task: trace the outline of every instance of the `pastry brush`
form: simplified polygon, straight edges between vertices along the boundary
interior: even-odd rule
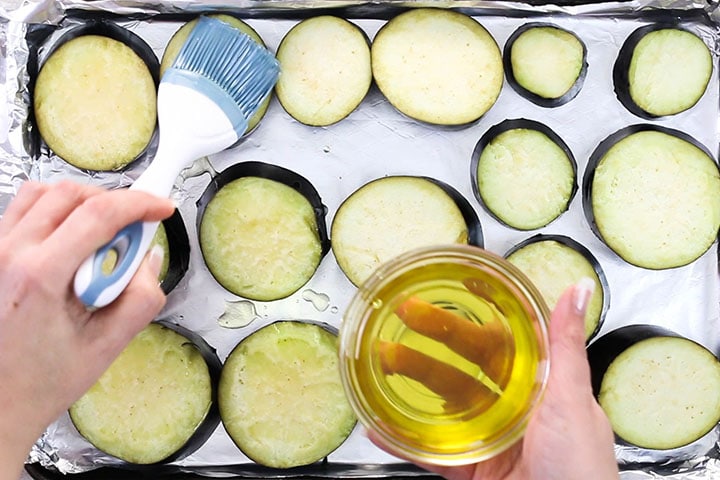
[[[159,141],[157,153],[148,167],[129,188],[165,197],[169,196],[179,173],[197,159],[223,150],[234,144],[246,130],[249,120],[275,85],[279,74],[279,63],[269,51],[238,30],[219,20],[201,17],[184,44],[173,64],[162,77],[158,89],[158,115]],[[88,308],[98,308],[108,305],[125,289],[140,265],[152,241],[159,222],[137,222],[124,228],[109,242],[85,260],[76,273],[74,285],[76,295]],[[117,258],[111,272],[103,272],[103,262],[110,251],[116,252]]]

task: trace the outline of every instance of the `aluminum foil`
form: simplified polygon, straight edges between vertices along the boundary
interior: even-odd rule
[[[536,232],[519,232],[499,225],[474,200],[470,183],[470,159],[474,146],[488,128],[508,118],[528,118],[547,124],[568,144],[576,159],[580,176],[593,149],[607,136],[628,124],[647,123],[626,111],[613,94],[612,66],[626,35],[647,22],[650,11],[674,9],[704,11],[710,22],[688,22],[712,49],[716,70],[700,103],[687,112],[650,122],[688,132],[717,156],[720,145],[720,83],[717,72],[720,33],[716,7],[703,2],[657,1],[533,6],[522,3],[470,1],[441,2],[281,1],[157,1],[3,0],[0,10],[0,213],[8,205],[20,183],[29,178],[46,181],[68,178],[112,187],[131,183],[150,161],[138,162],[122,172],[88,174],[72,168],[41,144],[35,152],[32,126],[28,121],[29,81],[34,48],[41,63],[49,48],[65,30],[82,23],[82,14],[120,15],[112,18],[144,39],[160,59],[166,43],[182,22],[200,11],[240,11],[274,51],[285,33],[301,18],[328,7],[356,23],[372,38],[397,6],[452,6],[476,17],[492,34],[501,48],[514,30],[531,19],[551,22],[575,32],[588,47],[588,73],[578,97],[558,108],[542,108],[519,96],[506,82],[496,105],[479,121],[467,128],[450,130],[423,125],[400,115],[374,87],[359,108],[344,120],[327,128],[309,128],[291,119],[274,98],[259,128],[240,145],[196,162],[178,178],[174,194],[192,242],[189,272],[170,294],[162,315],[199,333],[216,348],[222,360],[245,335],[278,319],[311,319],[339,326],[344,308],[355,291],[329,253],[308,285],[287,299],[274,302],[248,302],[223,290],[204,267],[197,240],[195,203],[213,174],[237,162],[257,160],[284,166],[306,177],[315,185],[328,209],[328,225],[341,202],[360,186],[373,179],[392,174],[427,175],[452,185],[474,205],[482,223],[486,248],[500,254]],[[579,192],[566,213],[539,233],[568,235],[590,249],[605,271],[610,285],[611,306],[599,335],[626,324],[649,323],[664,326],[700,342],[720,354],[720,286],[717,244],[690,266],[664,271],[649,271],[630,266],[618,258],[592,234],[584,218]],[[419,475],[422,471],[378,450],[358,430],[321,465],[291,473],[259,468],[240,453],[220,425],[206,444],[187,458],[164,469],[221,477],[229,474],[260,476],[314,475],[338,478]],[[616,445],[623,479],[670,478],[720,478],[720,432],[717,428],[692,448],[668,452],[653,452]],[[64,473],[76,473],[118,463],[81,439],[66,414],[51,425],[32,450],[29,460]],[[220,324],[237,322],[241,311],[246,327],[226,328]],[[39,44],[31,32],[54,30]]]

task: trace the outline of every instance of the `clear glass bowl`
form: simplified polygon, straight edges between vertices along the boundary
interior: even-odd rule
[[[478,247],[463,245],[450,245],[419,249],[400,256],[382,266],[360,287],[346,310],[340,332],[341,373],[348,397],[361,423],[398,454],[419,462],[442,465],[459,465],[482,461],[501,453],[522,437],[529,418],[542,397],[549,373],[547,325],[550,313],[539,292],[517,268],[502,258]]]

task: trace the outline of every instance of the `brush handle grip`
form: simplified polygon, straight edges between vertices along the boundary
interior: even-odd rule
[[[169,197],[175,181],[183,168],[188,167],[195,159],[223,150],[239,139],[234,125],[219,105],[200,91],[186,85],[178,85],[163,81],[160,86],[158,97],[158,113],[161,129],[157,154],[147,168],[129,189],[143,191],[162,197]],[[142,262],[152,241],[159,222],[138,222],[124,228],[109,242],[85,260],[76,273],[74,287],[77,296],[88,308],[100,308],[106,306],[118,297],[130,281]],[[102,272],[102,263],[110,249],[118,252],[118,261],[110,273]],[[177,105],[186,105],[192,116],[178,114]],[[241,120],[242,132],[247,127],[247,120]]]
[[[160,222],[136,222],[127,226],[117,233],[114,238],[87,258],[81,265],[75,275],[74,288],[76,295],[87,308],[100,308],[106,306],[117,298],[129,283],[141,264],[151,244]],[[144,191],[165,198],[170,195],[174,182],[182,166],[192,161],[184,158],[172,145],[164,144],[161,138],[157,154],[148,167],[128,189]],[[103,264],[108,252],[115,250],[117,259],[113,267],[103,271]]]
[[[158,228],[159,222],[136,222],[125,227],[109,242],[85,260],[78,270],[75,277],[75,291],[81,301],[88,307],[100,308],[109,304],[120,295],[132,278],[142,262]],[[108,272],[103,272],[103,263],[106,256],[113,249],[117,255],[117,259],[113,269]]]

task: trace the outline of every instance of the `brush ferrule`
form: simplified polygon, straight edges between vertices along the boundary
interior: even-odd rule
[[[246,131],[248,124],[248,120],[238,106],[235,100],[222,88],[206,77],[194,72],[172,68],[169,68],[163,76],[162,81],[168,83],[185,87],[204,95],[218,106],[226,116],[232,125],[233,129],[239,138]]]

